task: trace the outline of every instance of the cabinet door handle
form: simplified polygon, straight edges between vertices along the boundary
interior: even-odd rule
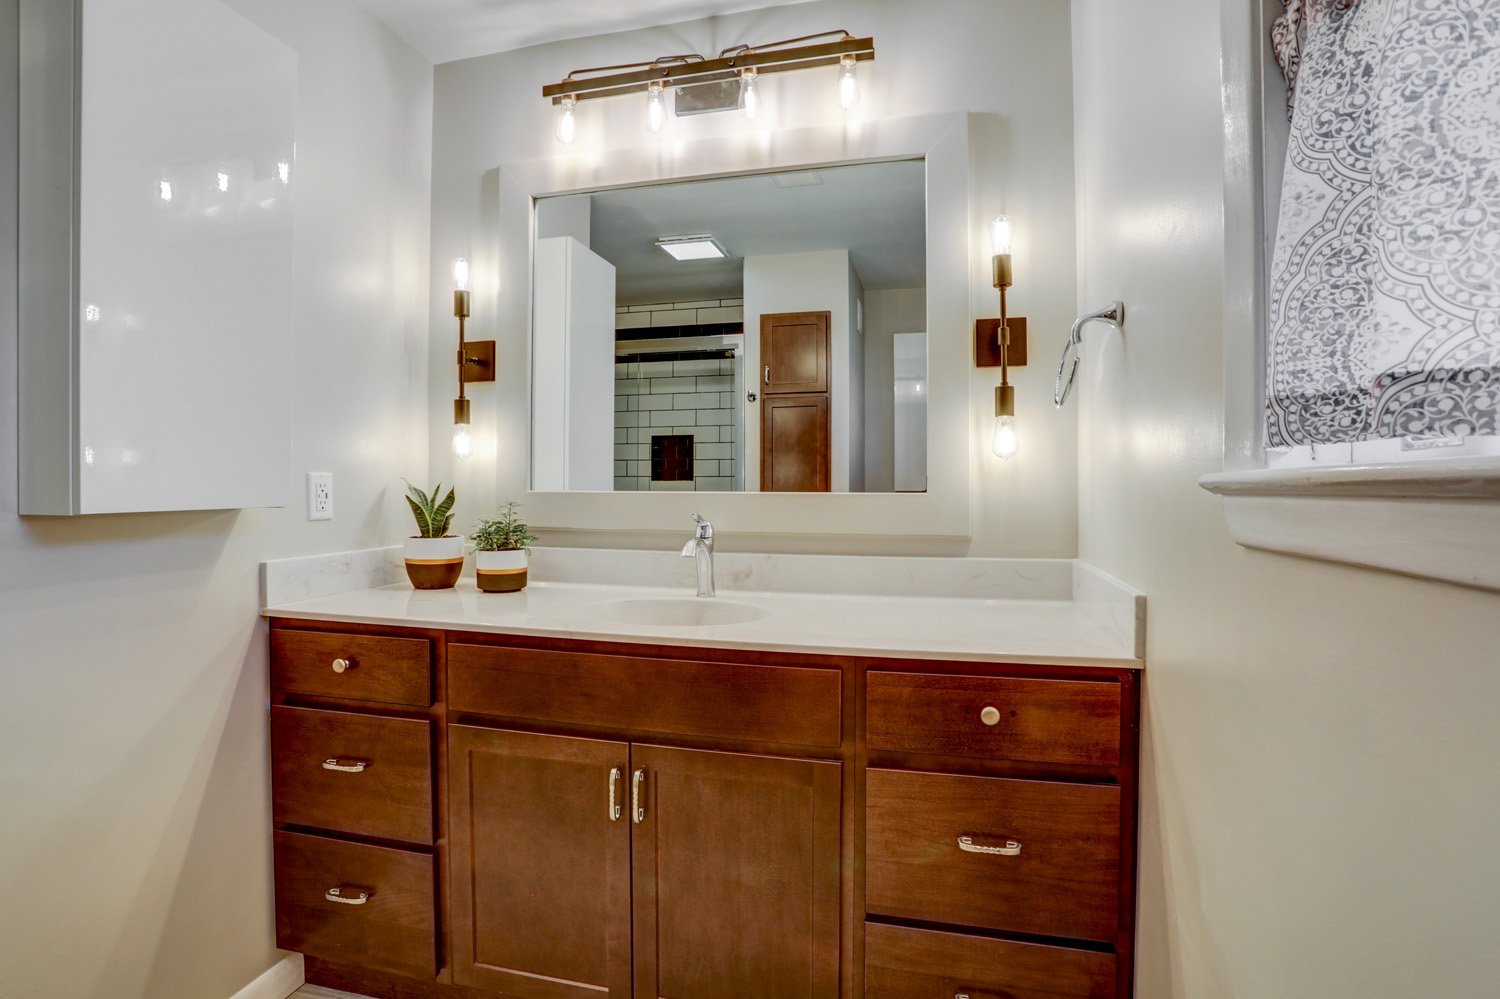
[[[352,658],[336,658],[332,661],[331,668],[337,674],[342,674],[347,671],[354,669],[356,664]]]
[[[1004,846],[985,846],[976,844],[970,836],[959,836],[958,843],[960,850],[971,853],[1012,857],[1021,855],[1022,846],[1019,842],[1012,840],[1006,840]]]
[[[771,369],[769,365],[764,367],[764,381],[767,386],[771,385]]]
[[[361,905],[366,904],[370,897],[370,893],[362,890],[347,889],[343,887],[335,887],[325,891],[325,899],[331,902],[348,905]],[[346,890],[350,894],[345,894]]]
[[[982,723],[987,726],[994,726],[998,724],[1001,719],[1000,711],[994,706],[986,706],[981,711],[979,716]]]
[[[608,813],[610,821],[618,821],[622,814],[622,809],[617,800],[617,786],[622,774],[622,769],[617,767],[610,770],[608,782]]]
[[[346,773],[363,773],[370,764],[366,761],[353,760],[346,763],[338,758],[330,758],[323,761],[322,766],[324,770]]]
[[[642,798],[642,790],[646,774],[644,768],[635,770],[632,776],[632,821],[637,825],[645,819],[645,810]]]

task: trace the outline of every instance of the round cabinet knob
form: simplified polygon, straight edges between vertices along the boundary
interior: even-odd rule
[[[1000,712],[995,706],[985,706],[980,713],[980,719],[985,726],[994,726],[999,723],[1001,716]]]
[[[339,675],[355,667],[351,660],[342,658],[335,658],[332,663],[332,670]]]

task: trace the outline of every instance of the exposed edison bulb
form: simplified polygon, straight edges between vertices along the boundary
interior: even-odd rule
[[[164,202],[172,202],[174,194],[172,182],[162,179],[159,183],[159,198]]]
[[[858,104],[860,97],[859,85],[856,75],[856,58],[852,55],[843,55],[840,60],[840,74],[838,86],[838,104],[843,110],[848,111],[852,109]]]
[[[219,171],[216,176],[217,184],[217,188],[221,193],[228,192],[230,185],[230,176],[227,172]]]
[[[663,85],[659,82],[652,82],[648,87],[647,127],[653,134],[660,133],[664,125],[666,114],[663,90]]]
[[[290,184],[290,171],[291,167],[289,161],[279,161],[277,165],[277,171],[278,179],[285,185]]]
[[[452,442],[452,452],[458,459],[467,459],[473,454],[473,443],[471,429],[468,424],[456,424],[453,431]]]
[[[575,110],[577,103],[577,97],[569,95],[563,97],[559,105],[559,111],[555,131],[557,141],[565,145],[572,145],[576,138],[576,123]]]
[[[760,102],[756,68],[747,68],[741,71],[740,104],[740,109],[745,118],[750,121],[754,121],[758,115]]]
[[[1009,459],[1017,453],[1019,445],[1013,415],[1001,415],[996,417],[992,446],[993,454],[1002,459]]]
[[[458,257],[452,262],[452,273],[456,291],[468,291],[470,280],[470,266],[466,258]]]
[[[1011,254],[1014,232],[1014,226],[1012,220],[1007,216],[1002,215],[994,218],[989,225],[989,229],[993,255],[998,256]]]

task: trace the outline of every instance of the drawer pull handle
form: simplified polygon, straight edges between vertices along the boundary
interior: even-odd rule
[[[328,758],[321,763],[324,770],[346,773],[363,773],[369,765],[367,761],[353,761],[345,762],[337,758]]]
[[[345,895],[346,888],[336,887],[325,891],[325,899],[331,902],[348,905],[361,905],[366,904],[370,897],[370,893],[362,890],[349,890],[351,894]]]
[[[617,767],[610,770],[608,784],[608,813],[610,821],[618,821],[622,815],[622,809],[617,800],[617,786],[622,774],[622,769]]]
[[[635,824],[641,823],[645,817],[645,810],[641,792],[645,779],[646,773],[644,769],[636,769],[632,776],[632,819]]]
[[[331,664],[333,672],[337,674],[342,674],[349,670],[354,669],[356,664],[352,659],[342,658],[335,658]]]
[[[985,846],[976,844],[970,836],[959,836],[958,843],[960,850],[971,853],[1012,857],[1021,855],[1022,846],[1019,842],[1007,839],[1004,846]]]
[[[987,726],[995,726],[1000,722],[1001,715],[998,709],[993,706],[985,706],[980,713],[980,719],[983,724]]]

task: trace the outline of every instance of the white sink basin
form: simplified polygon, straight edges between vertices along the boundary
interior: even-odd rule
[[[648,626],[701,627],[747,623],[765,618],[770,614],[766,609],[754,605],[714,598],[652,598],[611,601],[602,605],[605,615],[616,622]]]

